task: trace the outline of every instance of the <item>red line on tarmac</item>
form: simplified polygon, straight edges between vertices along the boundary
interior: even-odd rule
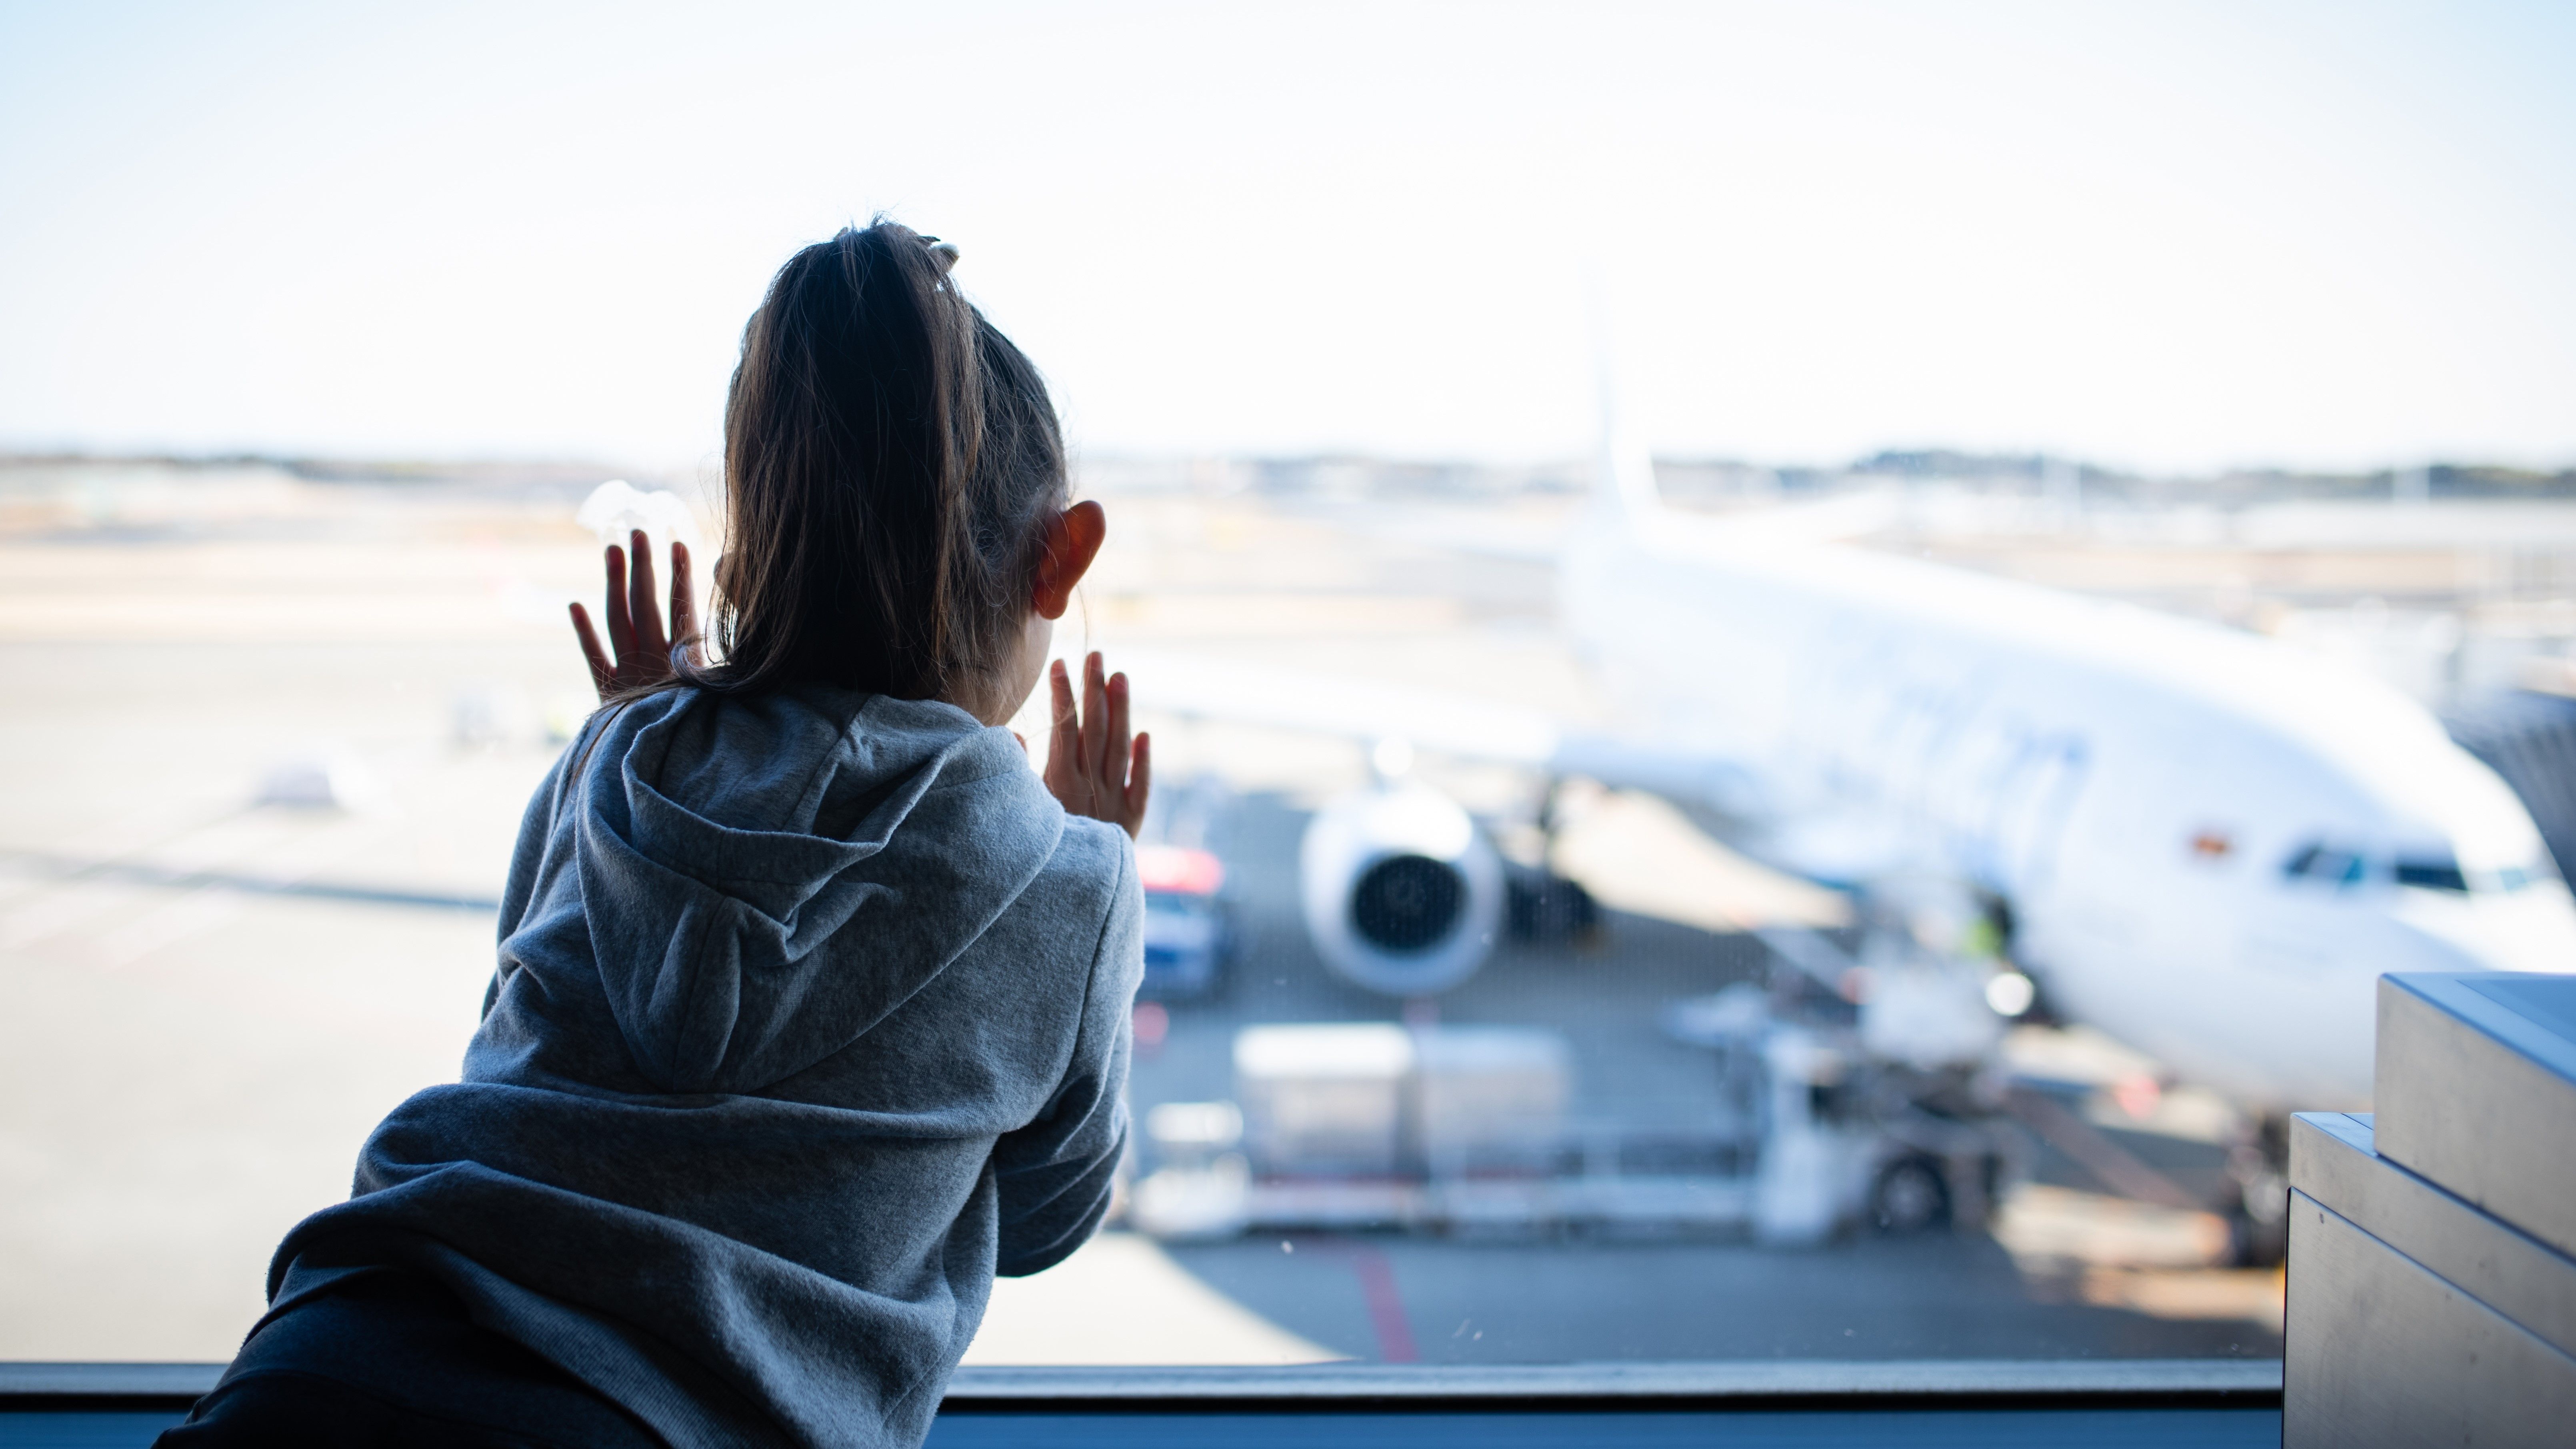
[[[1349,1262],[1360,1285],[1366,1307],[1379,1344],[1381,1361],[1392,1363],[1419,1362],[1418,1348],[1411,1333],[1391,1263],[1381,1251],[1369,1246],[1354,1244],[1348,1246]]]

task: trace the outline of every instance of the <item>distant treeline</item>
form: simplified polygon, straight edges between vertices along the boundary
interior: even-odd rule
[[[2438,464],[2415,472],[2313,473],[2284,470],[2240,470],[2201,476],[2144,476],[2039,454],[2011,455],[1921,450],[1881,452],[1842,466],[1772,467],[1738,460],[1660,457],[1654,463],[1660,488],[1678,502],[1718,502],[1768,496],[1825,493],[1894,480],[1953,483],[1984,491],[2042,494],[2070,488],[2092,502],[2235,505],[2271,500],[2389,498],[2576,499],[2576,468],[2550,473],[2479,464]],[[1183,460],[1103,459],[1089,471],[1110,487],[1220,486],[1283,494],[1414,496],[1578,491],[1588,486],[1589,460],[1522,466],[1373,459],[1361,455]]]
[[[2576,468],[2547,472],[2481,464],[2438,463],[2416,470],[2387,469],[2356,473],[2325,473],[2288,470],[2237,470],[2202,476],[2140,476],[2046,455],[1974,454],[1945,450],[1885,451],[1855,462],[1848,469],[1800,472],[1797,479],[1806,486],[1830,486],[1856,476],[1954,480],[1987,485],[2021,483],[2037,488],[2072,482],[2088,497],[2223,501],[2289,497],[2338,498],[2390,497],[2416,488],[2430,498],[2553,499],[2576,497]],[[1793,470],[1782,471],[1782,484],[1790,487]]]
[[[1677,502],[1707,502],[1830,492],[1892,480],[1951,483],[1989,492],[2077,491],[2089,502],[2232,505],[2283,499],[2576,499],[2576,468],[2547,472],[2483,464],[2437,463],[2421,469],[2343,473],[2243,470],[2196,476],[2143,476],[2043,454],[1994,454],[1932,449],[1883,451],[1841,466],[1770,466],[1730,459],[1660,457],[1654,463],[1659,484]],[[1574,492],[1589,486],[1590,462],[1583,459],[1525,465],[1391,459],[1357,455],[1219,457],[1112,455],[1077,460],[1077,480],[1098,491],[1251,491],[1290,495],[1429,497]],[[161,468],[187,471],[268,468],[314,482],[574,493],[614,476],[648,486],[705,487],[718,481],[713,461],[695,478],[581,460],[388,460],[237,453],[216,455],[0,454],[0,471],[88,468]]]
[[[270,470],[312,482],[376,485],[414,485],[496,492],[581,495],[607,478],[622,477],[643,486],[677,487],[688,480],[650,471],[581,460],[513,459],[374,459],[295,456],[244,452],[215,454],[144,454],[0,453],[0,472],[38,473],[80,470],[161,470],[183,473],[236,473],[248,470]]]

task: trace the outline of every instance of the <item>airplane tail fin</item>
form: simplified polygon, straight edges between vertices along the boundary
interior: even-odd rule
[[[1594,507],[1606,516],[1626,523],[1653,512],[1660,503],[1650,453],[1621,408],[1621,395],[1606,291],[1595,281],[1593,310],[1599,435],[1592,490]]]

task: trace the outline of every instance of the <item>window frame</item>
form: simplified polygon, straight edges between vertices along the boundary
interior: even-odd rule
[[[1463,1365],[1337,1364],[1268,1367],[964,1366],[954,1372],[941,1406],[942,1417],[1075,1416],[1094,1419],[1407,1414],[1422,1417],[1431,1431],[1442,1418],[1492,1414],[1614,1415],[1727,1412],[1837,1414],[1980,1411],[1996,1414],[2117,1411],[2171,1416],[2178,1442],[2189,1442],[2191,1416],[2213,1410],[2280,1412],[2284,1361],[2275,1359],[2030,1360],[1814,1360]],[[221,1377],[225,1364],[169,1362],[0,1362],[0,1442],[6,1442],[10,1415],[181,1415]]]

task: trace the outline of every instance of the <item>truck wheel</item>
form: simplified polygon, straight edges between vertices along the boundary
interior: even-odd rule
[[[1889,1164],[1878,1176],[1871,1197],[1872,1224],[1884,1234],[1908,1234],[1946,1224],[1950,1213],[1949,1194],[1938,1165],[1922,1157],[1908,1157]]]

